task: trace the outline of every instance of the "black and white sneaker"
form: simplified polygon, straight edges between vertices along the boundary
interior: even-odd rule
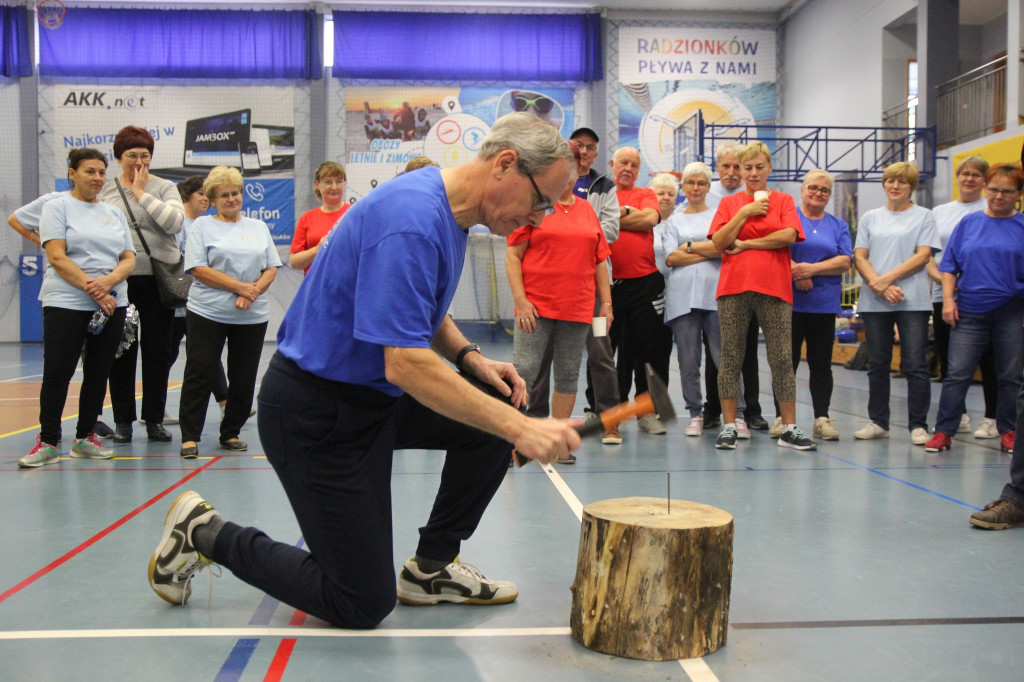
[[[728,426],[723,427],[718,436],[715,445],[716,449],[736,449],[737,432],[735,428],[736,427]]]
[[[786,447],[798,450],[817,450],[817,444],[809,438],[798,428],[793,428],[792,430],[783,432],[781,436],[777,439],[777,444],[782,447]]]
[[[199,554],[192,543],[192,532],[196,527],[207,523],[218,515],[213,507],[195,492],[188,491],[181,494],[172,505],[165,518],[164,530],[160,543],[149,561],[148,574],[150,586],[161,598],[170,603],[184,605],[191,596],[191,578],[211,564],[211,560]]]
[[[514,602],[519,594],[514,582],[489,580],[476,568],[457,559],[438,572],[428,573],[421,571],[414,558],[405,562],[397,583],[397,598],[401,603],[409,605],[431,605],[443,602],[480,605],[503,604]]]

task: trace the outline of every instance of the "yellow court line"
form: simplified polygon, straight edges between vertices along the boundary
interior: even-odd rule
[[[3,434],[0,434],[0,439],[28,432],[39,429],[41,425],[37,423],[37,424]],[[176,390],[182,386],[182,382],[168,385],[168,390]],[[61,422],[67,421],[78,417],[78,413],[77,413],[61,418]],[[103,410],[111,407],[110,403],[103,404]],[[142,393],[138,393],[135,397],[136,401],[142,397]]]

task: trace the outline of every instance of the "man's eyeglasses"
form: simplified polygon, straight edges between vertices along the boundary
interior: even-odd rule
[[[986,191],[989,196],[994,196],[999,195],[1006,196],[1010,196],[1017,193],[1021,191],[1020,189],[1000,189],[991,187],[987,187]]]
[[[825,196],[829,196],[832,192],[832,188],[813,185],[805,185],[806,190],[811,194],[815,193],[819,193]]]
[[[152,156],[147,151],[141,154],[131,153],[124,154],[124,158],[132,162],[138,161],[140,160],[144,162],[151,160]]]
[[[598,150],[598,145],[593,145],[585,144],[574,141],[573,142],[578,148],[582,150],[586,150],[592,153],[596,153]]]
[[[534,98],[530,98],[524,93],[515,93],[511,99],[511,104],[514,111],[519,112],[525,112],[531,107],[541,114],[547,114],[554,108],[554,101],[543,95],[538,95]]]
[[[535,191],[538,201],[531,208],[532,212],[542,212],[546,215],[551,215],[555,213],[555,209],[551,201],[550,201],[543,196],[531,173],[527,172],[523,172],[530,181]]]

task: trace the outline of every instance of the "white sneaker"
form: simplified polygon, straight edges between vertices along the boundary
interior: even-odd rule
[[[687,436],[698,437],[702,435],[703,425],[703,418],[699,416],[697,417],[692,417],[684,430],[684,434]]]
[[[814,436],[826,440],[839,440],[839,434],[828,417],[820,417],[815,419],[812,432]]]
[[[958,433],[970,433],[972,429],[971,421],[968,414],[964,413],[961,418],[958,429]]]
[[[973,437],[977,439],[994,439],[1000,437],[997,427],[996,419],[984,418],[980,424],[978,429],[974,432]]]
[[[743,419],[735,418],[736,436],[739,439],[751,439],[751,433],[745,420]]]
[[[885,438],[889,438],[889,431],[884,429],[874,422],[870,422],[860,429],[854,432],[854,437],[857,439],[867,440],[872,439]]]
[[[775,439],[779,438],[782,435],[784,428],[783,422],[781,417],[776,417],[772,425],[769,430],[769,434],[770,438]]]
[[[926,428],[918,427],[911,430],[911,437],[913,445],[926,445],[931,438]]]
[[[213,507],[193,491],[185,491],[175,500],[165,517],[164,530],[159,544],[150,559],[148,573],[150,587],[163,599],[171,604],[184,605],[191,595],[191,581],[194,576],[213,562],[209,559],[200,555],[192,543],[192,533],[197,526],[209,523],[217,514]]]
[[[667,433],[667,429],[663,426],[655,414],[646,414],[638,419],[638,426],[639,430],[656,435],[662,435]]]
[[[511,603],[517,599],[518,591],[514,583],[487,579],[479,570],[469,564],[461,563],[458,557],[454,561],[439,571],[432,573],[423,572],[413,558],[406,561],[400,574],[397,587],[397,599],[404,604],[417,605],[429,605],[444,602],[484,605]]]

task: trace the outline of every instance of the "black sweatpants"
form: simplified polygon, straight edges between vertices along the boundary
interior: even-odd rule
[[[288,604],[343,628],[366,628],[375,626],[393,609],[397,598],[392,531],[391,476],[394,449],[438,449],[447,451],[438,492],[427,524],[421,528],[417,556],[450,562],[459,554],[461,542],[471,536],[508,470],[512,446],[504,440],[436,414],[408,396],[393,398],[370,388],[325,380],[301,369],[295,363],[276,352],[263,379],[259,399],[259,431],[262,444],[290,502],[309,551],[275,541],[258,529],[227,523],[217,537],[212,558],[247,583]]]
[[[76,430],[76,438],[83,438],[91,433],[102,408],[107,381],[118,345],[122,337],[126,308],[120,306],[109,319],[99,335],[88,334],[88,325],[95,311],[82,311],[45,305],[43,309],[43,378],[40,390],[40,433],[42,442],[55,446],[61,438],[61,417],[66,401],[70,382],[81,356],[83,360],[83,378],[79,399],[79,414]]]
[[[669,356],[666,352],[666,337],[671,340],[671,329],[664,324],[663,313],[665,284],[663,276],[657,271],[643,277],[618,279],[613,281],[612,292],[614,319],[609,335],[613,350],[618,353],[616,362],[620,402],[628,401],[635,374],[637,395],[647,391],[647,381],[644,365],[649,362],[658,376],[667,384],[669,369]]]

